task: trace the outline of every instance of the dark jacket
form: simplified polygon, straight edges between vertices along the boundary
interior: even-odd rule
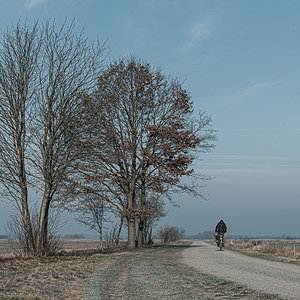
[[[215,232],[221,233],[225,233],[227,232],[227,228],[224,222],[223,221],[222,219],[217,225],[215,229]]]

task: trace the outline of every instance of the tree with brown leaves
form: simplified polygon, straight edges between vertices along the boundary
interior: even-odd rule
[[[139,229],[138,246],[141,246],[144,219],[154,215],[153,209],[147,209],[147,192],[154,191],[161,194],[168,195],[172,189],[177,188],[196,193],[194,189],[187,185],[181,184],[181,178],[193,176],[194,172],[190,167],[197,153],[209,151],[213,146],[214,132],[210,127],[211,120],[204,112],[200,112],[198,118],[193,116],[193,105],[189,94],[178,80],[165,75],[158,69],[153,69],[149,64],[133,57],[112,62],[99,78],[97,91],[83,100],[81,124],[77,132],[79,152],[83,154],[74,167],[74,173],[69,176],[70,185],[68,189],[78,195],[83,191],[95,194],[115,206],[127,220],[128,228],[128,245],[130,249],[135,248],[136,222],[139,218]],[[137,193],[141,198],[137,206]]]

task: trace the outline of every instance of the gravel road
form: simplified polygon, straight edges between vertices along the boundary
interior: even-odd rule
[[[203,273],[209,274],[241,284],[245,285],[253,289],[267,293],[277,294],[284,299],[300,299],[300,266],[296,265],[272,261],[251,257],[227,250],[223,251],[219,251],[217,247],[201,241],[195,241],[190,248],[184,249],[181,261],[189,266],[194,268]]]
[[[99,262],[95,271],[89,281],[89,292],[84,299],[110,299],[139,300],[143,299],[180,300],[184,299],[223,300],[281,300],[284,298],[279,298],[273,295],[255,291],[245,286],[224,280],[211,275],[205,274],[200,272],[194,268],[188,267],[180,261],[183,250],[191,247],[187,244],[167,245],[142,249],[142,250],[119,253],[103,256]]]

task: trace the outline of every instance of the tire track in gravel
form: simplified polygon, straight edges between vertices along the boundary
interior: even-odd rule
[[[128,299],[132,300],[149,299],[204,299],[209,300],[224,299],[247,300],[279,299],[275,296],[262,294],[240,285],[217,278],[214,276],[204,274],[180,262],[183,249],[189,249],[189,245],[177,245],[173,246],[154,247],[136,251],[132,251],[117,255],[109,255],[104,257],[90,282],[90,293],[86,299]]]
[[[207,243],[201,241],[197,241],[192,244],[193,247],[188,248],[183,251],[181,261],[187,265],[207,274],[209,274],[247,286],[252,289],[269,293],[277,294],[286,299],[300,299],[300,266],[286,263],[271,261],[259,258],[255,258],[231,251],[225,249],[225,251],[218,251],[216,247]]]

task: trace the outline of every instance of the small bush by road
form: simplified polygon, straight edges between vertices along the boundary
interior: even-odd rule
[[[164,243],[175,242],[181,240],[184,236],[185,231],[183,228],[179,229],[178,227],[174,226],[165,225],[165,226],[160,227],[158,231],[158,235],[162,242]]]

